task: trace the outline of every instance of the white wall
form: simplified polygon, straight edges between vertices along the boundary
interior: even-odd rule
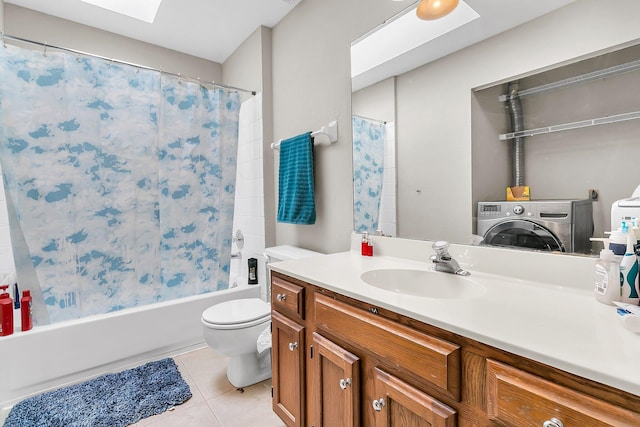
[[[240,263],[241,278],[245,281],[248,277],[248,258],[255,258],[259,260],[259,284],[266,284],[265,268],[263,255],[265,247],[265,226],[263,185],[264,181],[263,174],[262,99],[263,95],[259,94],[243,102],[240,112],[240,124],[238,148],[236,188],[233,225],[234,236],[237,230],[241,230],[244,237],[244,246],[241,250],[242,258],[238,260],[233,258],[232,263]],[[262,296],[266,298],[266,286],[264,286]],[[238,252],[238,247],[234,246],[231,252]]]

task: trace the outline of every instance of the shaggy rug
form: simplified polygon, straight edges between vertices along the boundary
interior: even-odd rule
[[[152,415],[159,414],[176,405],[183,403],[192,396],[189,387],[181,376],[173,359],[167,358],[114,374],[106,374],[89,381],[31,397],[17,404],[13,407],[4,423],[4,427],[23,427],[27,426],[50,427],[115,427],[126,426]]]

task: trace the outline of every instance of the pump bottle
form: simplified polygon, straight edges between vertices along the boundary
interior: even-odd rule
[[[614,305],[614,301],[620,301],[620,288],[619,284],[620,270],[620,262],[611,250],[607,249],[603,249],[600,253],[600,257],[595,264],[595,296],[598,301],[604,304]]]
[[[13,302],[7,290],[9,286],[7,285],[2,285],[0,288],[3,291],[0,294],[0,336],[5,336],[13,334]]]

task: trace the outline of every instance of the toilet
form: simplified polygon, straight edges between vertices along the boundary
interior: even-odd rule
[[[270,316],[271,308],[270,303],[258,298],[246,298],[227,301],[216,304],[206,309],[202,314],[203,335],[206,343],[215,351],[228,357],[227,377],[231,384],[238,388],[245,387],[262,381],[271,377],[271,351],[258,352],[257,342],[260,335],[267,331],[270,325]],[[321,254],[320,253],[287,245],[264,249],[267,264],[272,262],[304,258]]]

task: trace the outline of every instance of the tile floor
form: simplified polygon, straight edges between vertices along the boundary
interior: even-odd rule
[[[192,397],[186,402],[165,413],[146,418],[131,426],[138,427],[263,427],[285,427],[284,423],[271,410],[271,384],[270,380],[245,388],[243,394],[228,382],[226,375],[227,359],[205,347],[173,357],[184,379],[190,386]],[[4,422],[0,413],[0,425]]]

